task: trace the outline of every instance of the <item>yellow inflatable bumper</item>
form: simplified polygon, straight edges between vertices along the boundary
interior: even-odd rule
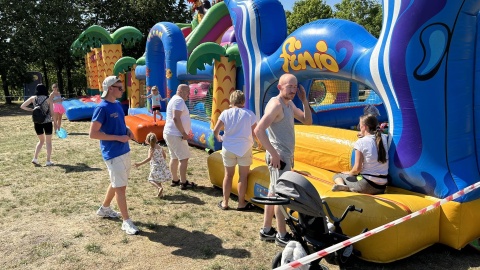
[[[386,193],[381,195],[370,195],[347,192],[332,192],[331,188],[333,184],[332,176],[337,172],[349,170],[351,165],[353,145],[356,139],[356,132],[315,126],[314,127],[296,126],[295,171],[304,175],[315,187],[322,198],[327,201],[335,216],[340,216],[349,204],[363,209],[363,213],[350,212],[347,217],[342,223],[342,228],[347,235],[352,236],[360,234],[365,228],[373,229],[405,216],[437,202],[439,199],[393,187],[388,187]],[[480,227],[474,222],[480,220],[480,199],[472,202],[465,203],[449,202],[440,207],[390,228],[354,244],[355,248],[361,252],[361,258],[368,261],[386,263],[407,257],[436,243],[442,243],[454,248],[459,249],[480,236]],[[268,169],[264,161],[265,151],[254,151],[251,171],[248,177],[248,185],[245,199],[249,200],[255,196],[264,196],[268,193],[269,179]],[[219,150],[208,157],[207,161],[210,180],[213,185],[222,187],[224,175],[224,169],[221,155]],[[236,171],[231,192],[238,195],[237,188],[238,175]]]

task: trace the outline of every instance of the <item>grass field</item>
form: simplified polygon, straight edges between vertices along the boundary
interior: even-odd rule
[[[2,105],[0,112],[0,269],[229,269],[269,269],[272,258],[282,248],[259,240],[258,233],[263,217],[261,209],[250,212],[222,211],[215,206],[221,198],[221,190],[213,187],[208,178],[206,163],[208,153],[201,149],[191,148],[193,154],[188,171],[189,180],[199,184],[198,189],[182,191],[177,187],[166,186],[163,199],[154,198],[155,189],[147,183],[148,165],[132,170],[127,191],[127,199],[131,218],[142,231],[138,236],[127,236],[121,229],[121,220],[101,219],[95,215],[108,184],[108,173],[102,160],[97,141],[88,138],[89,122],[70,122],[64,119],[64,127],[69,133],[67,140],[54,138],[52,159],[57,165],[52,167],[35,167],[30,163],[37,140],[29,114],[19,109],[19,105]],[[435,245],[408,258],[389,264],[373,264],[356,259],[351,261],[349,269],[480,269],[480,254],[468,246],[460,251],[441,245]],[[130,141],[133,162],[146,158],[147,147]],[[45,149],[39,157],[41,164],[45,164]],[[234,197],[230,207],[237,207]],[[339,269],[334,265],[327,265],[332,269]]]

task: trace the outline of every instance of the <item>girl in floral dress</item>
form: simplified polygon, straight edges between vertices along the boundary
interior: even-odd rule
[[[156,195],[158,197],[163,197],[163,191],[162,182],[172,181],[172,175],[168,168],[166,161],[166,154],[162,147],[157,144],[158,141],[155,133],[149,133],[146,138],[145,143],[151,146],[150,147],[148,153],[148,157],[144,160],[133,165],[137,168],[145,163],[150,162],[150,173],[148,179],[149,183],[156,187],[158,191]]]

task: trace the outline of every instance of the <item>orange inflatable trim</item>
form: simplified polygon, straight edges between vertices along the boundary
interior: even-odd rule
[[[159,121],[158,119],[155,123],[152,116],[141,114],[137,115],[129,115],[125,117],[125,121],[127,126],[132,132],[134,135],[134,140],[139,143],[144,143],[146,138],[147,134],[151,132],[155,133],[159,141],[163,140],[163,132],[165,124],[165,120]]]

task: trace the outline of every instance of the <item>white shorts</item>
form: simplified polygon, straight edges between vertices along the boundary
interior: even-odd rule
[[[129,174],[130,174],[131,165],[130,152],[127,153],[112,159],[105,161],[108,169],[110,178],[111,186],[114,188],[120,187],[127,186]]]
[[[238,164],[240,166],[250,166],[252,163],[252,149],[249,149],[243,156],[239,156],[229,151],[224,148],[222,148],[221,154],[223,159],[223,163],[225,167],[233,167]]]
[[[183,140],[181,136],[179,136],[163,134],[164,139],[167,145],[169,150],[169,154],[171,159],[175,159],[182,160],[190,158],[190,151],[189,146],[187,140]]]

